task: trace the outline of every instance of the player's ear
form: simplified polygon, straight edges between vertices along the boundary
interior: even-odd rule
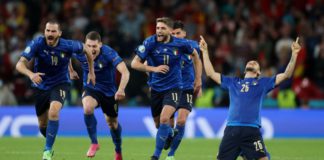
[[[60,38],[62,34],[62,31],[61,30],[57,31],[60,33],[58,34]]]

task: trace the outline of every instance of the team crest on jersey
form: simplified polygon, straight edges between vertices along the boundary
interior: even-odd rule
[[[254,86],[258,84],[258,82],[257,81],[253,81],[252,84],[253,86],[254,84]]]
[[[23,51],[28,54],[29,52],[30,54],[31,48],[29,46]]]
[[[192,58],[192,56],[191,55],[187,55],[188,60],[191,60]]]
[[[60,56],[62,57],[60,58],[65,58],[66,56],[67,55],[63,52],[61,52]]]
[[[102,61],[101,63],[100,61],[98,65],[101,70],[103,67]]]
[[[178,49],[177,48],[173,48],[173,53],[176,57],[179,53],[178,52]]]
[[[140,45],[138,48],[139,52],[144,53],[145,51],[145,46],[144,45]]]

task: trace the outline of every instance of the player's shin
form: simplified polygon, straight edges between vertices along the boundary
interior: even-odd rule
[[[46,141],[45,150],[52,150],[52,147],[54,143],[58,130],[59,125],[59,121],[57,120],[49,120],[48,123],[46,134],[47,134],[46,137]]]

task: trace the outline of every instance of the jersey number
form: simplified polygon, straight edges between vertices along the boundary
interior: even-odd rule
[[[239,91],[244,92],[248,92],[249,90],[249,86],[246,84],[242,84],[242,89]]]
[[[256,151],[263,150],[263,146],[261,142],[261,140],[256,141],[254,142],[255,148]]]
[[[163,55],[163,59],[164,65],[168,65],[169,63],[169,55]]]
[[[57,66],[58,64],[58,57],[56,56],[51,56],[51,62],[52,66]]]

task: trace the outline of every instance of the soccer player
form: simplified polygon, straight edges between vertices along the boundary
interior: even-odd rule
[[[156,34],[149,37],[136,49],[136,55],[133,60],[131,66],[135,69],[144,72],[149,72],[149,78],[148,83],[151,88],[151,111],[155,124],[158,129],[156,137],[156,144],[154,153],[150,160],[158,160],[163,148],[168,135],[174,131],[170,126],[170,118],[176,110],[181,96],[181,88],[182,84],[181,71],[181,54],[190,54],[192,55],[195,66],[199,66],[199,59],[197,51],[192,47],[188,40],[176,38],[171,36],[173,24],[171,19],[166,17],[162,18],[157,18],[156,23]],[[195,88],[199,88],[201,86],[201,82],[195,82]],[[148,65],[144,65],[144,60],[147,60]],[[198,67],[195,67],[195,72],[198,73]]]
[[[87,157],[94,157],[96,153],[99,148],[97,137],[97,121],[94,115],[94,109],[100,105],[104,115],[107,123],[110,129],[112,140],[115,145],[115,160],[122,160],[122,154],[121,147],[122,141],[121,134],[122,130],[121,126],[118,122],[118,101],[125,98],[125,88],[128,82],[129,78],[129,72],[126,65],[123,61],[119,56],[116,51],[111,48],[107,45],[103,45],[101,41],[101,37],[99,33],[94,31],[90,31],[86,36],[85,44],[90,48],[93,54],[94,64],[95,73],[97,78],[96,81],[96,86],[86,83],[86,78],[87,77],[83,76],[83,81],[84,91],[82,100],[84,112],[84,120],[87,128],[88,134],[91,140],[91,144],[87,153]],[[85,75],[89,72],[87,63],[86,62],[86,57],[83,55],[75,55],[76,58],[82,63],[83,75]],[[116,89],[115,78],[115,74],[116,68],[121,74],[121,80],[118,89]],[[70,70],[70,75],[75,75],[73,69]]]
[[[201,81],[201,72],[198,72],[198,74],[195,74],[193,63],[191,55],[185,54],[181,56],[181,60],[182,86],[182,96],[181,94],[179,105],[177,109],[178,113],[178,118],[177,116],[175,131],[176,129],[177,133],[174,137],[169,136],[163,149],[168,149],[171,144],[171,148],[166,159],[167,160],[175,160],[174,155],[183,137],[185,129],[185,124],[188,116],[192,109],[194,92],[194,82]],[[180,21],[175,21],[173,27],[172,35],[178,38],[186,38],[186,32],[184,29],[184,24]],[[200,52],[199,46],[198,42],[192,40],[188,40],[192,47],[196,49],[196,51]],[[199,92],[202,90],[199,88],[195,91]],[[195,93],[196,96],[199,93]]]
[[[23,52],[16,66],[17,71],[29,77],[33,84],[32,85],[35,89],[36,105],[35,103],[36,112],[38,119],[40,131],[45,138],[46,136],[46,142],[43,154],[43,160],[51,160],[53,155],[52,145],[53,146],[59,125],[59,113],[64,103],[65,97],[70,85],[70,80],[68,74],[68,67],[69,61],[73,53],[81,54],[86,53],[87,59],[89,65],[90,71],[88,75],[87,83],[91,82],[95,85],[95,75],[94,73],[92,56],[89,49],[79,41],[69,40],[61,38],[62,32],[60,28],[60,24],[56,21],[52,20],[47,22],[45,28],[44,35],[35,39],[29,43]],[[27,68],[27,62],[33,59],[35,60],[33,72]]]
[[[260,118],[260,110],[262,106],[262,100],[266,94],[282,82],[292,76],[298,54],[301,48],[301,47],[298,43],[298,36],[295,42],[291,44],[292,54],[290,61],[284,73],[278,74],[272,77],[260,77],[261,72],[259,63],[253,60],[248,62],[245,69],[245,75],[243,79],[235,77],[228,77],[214,71],[213,67],[209,59],[207,43],[201,35],[200,48],[202,52],[205,71],[208,77],[209,77],[217,83],[221,85],[221,87],[229,90],[230,98],[229,115],[227,119],[227,123],[219,149],[217,159],[222,160],[232,160],[237,158],[241,153],[247,159],[254,159],[267,160],[268,158],[264,143],[260,130],[261,125]]]

